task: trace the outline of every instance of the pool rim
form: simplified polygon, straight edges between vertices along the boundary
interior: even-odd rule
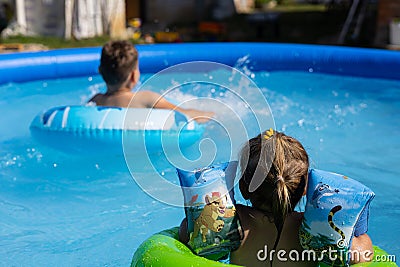
[[[245,66],[251,71],[298,71],[361,77],[400,80],[400,53],[395,51],[367,48],[360,48],[320,45],[272,43],[181,43],[179,44],[164,44],[136,45],[139,53],[140,68],[143,73],[155,73],[171,66],[186,62],[199,61],[208,61],[220,63],[233,67],[241,67]],[[4,54],[0,54],[0,85],[12,82],[16,83],[40,80],[98,75],[98,69],[101,47],[92,47],[88,48],[75,48],[59,49],[37,52],[24,52]]]

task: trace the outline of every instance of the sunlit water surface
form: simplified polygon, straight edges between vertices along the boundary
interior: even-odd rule
[[[0,196],[0,265],[12,266],[127,266],[138,245],[155,232],[178,225],[185,214],[183,209],[165,204],[154,199],[142,191],[131,177],[123,157],[114,155],[84,156],[63,153],[41,145],[31,138],[29,130],[30,122],[37,113],[53,106],[84,104],[95,92],[104,91],[105,87],[100,77],[90,77],[1,85],[0,90]],[[400,255],[399,237],[400,205],[399,165],[400,159],[400,82],[396,81],[293,72],[258,72],[250,74],[266,98],[271,108],[277,129],[295,137],[303,143],[311,157],[312,167],[345,174],[362,182],[375,191],[376,197],[371,206],[369,233],[374,243],[394,254]],[[237,100],[218,87],[177,88],[170,96],[179,102],[194,96],[211,97],[237,108]],[[205,136],[215,140],[217,152],[216,161],[228,160],[229,150],[237,150],[221,144],[227,138],[221,137],[220,128],[214,123],[208,123]],[[158,171],[168,180],[178,183],[174,167],[161,157]],[[239,93],[251,96],[253,92],[247,89],[246,84],[231,83]],[[166,83],[180,83],[192,75],[179,75]],[[255,112],[266,112],[267,108],[261,102],[254,104]],[[218,118],[223,118],[224,123],[229,124],[229,117],[216,110]],[[168,84],[163,83],[153,90],[161,92]],[[214,106],[200,105],[196,108],[214,110]],[[152,177],[152,170],[145,171],[140,175]],[[256,126],[254,132],[249,128],[249,135],[256,134]],[[150,76],[142,75],[142,82]],[[246,114],[239,113],[246,120]]]

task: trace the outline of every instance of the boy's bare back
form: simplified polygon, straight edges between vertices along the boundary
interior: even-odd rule
[[[199,123],[203,123],[207,122],[214,116],[214,112],[210,112],[193,109],[186,109],[178,107],[168,101],[160,95],[154,92],[148,91],[140,91],[135,93],[128,91],[125,91],[110,95],[106,94],[98,94],[93,97],[89,102],[94,102],[98,106],[111,106],[127,108],[147,108],[168,109],[175,110],[184,114]]]
[[[90,101],[95,103],[98,106],[113,106],[127,108],[151,108],[156,104],[155,100],[158,98],[156,94],[152,92],[148,91],[143,91],[134,93],[130,91],[123,91],[118,93],[110,94],[98,94],[93,97]]]

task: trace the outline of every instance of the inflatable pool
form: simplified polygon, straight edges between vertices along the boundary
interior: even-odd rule
[[[400,64],[400,53],[392,51],[373,49],[361,49],[355,48],[289,44],[257,43],[203,43],[199,44],[177,44],[137,45],[140,56],[142,73],[154,73],[167,67],[184,62],[199,60],[213,61],[237,67],[238,59],[247,56],[250,62],[246,67],[253,71],[295,71],[309,73],[325,73],[343,76],[391,79],[395,82],[399,82]],[[97,74],[98,65],[101,47],[91,48],[66,49],[38,52],[16,53],[0,55],[0,84],[25,82],[37,80],[56,79],[66,77],[86,77]],[[386,222],[390,225],[394,225],[391,215],[396,217],[396,209],[391,213],[382,212],[379,220],[375,221],[375,226],[380,219],[381,224],[375,228],[376,235],[381,235],[383,240],[387,241],[380,244],[392,250],[398,250],[397,241],[393,241],[391,227],[387,227]],[[71,247],[70,250],[79,253],[60,254],[58,258],[62,263],[67,258],[78,265],[82,264],[82,258],[87,258],[88,250]],[[152,246],[161,241],[158,237],[163,236],[173,243],[166,245],[178,244],[176,238],[172,240],[166,234],[162,233],[143,243]],[[135,256],[141,260],[136,262],[141,265],[144,257],[148,257],[152,260],[160,259],[160,253],[146,254],[139,249]],[[109,248],[95,249],[101,253],[94,256],[103,264],[109,265],[114,258],[108,255],[105,260],[100,259]],[[32,247],[40,248],[33,243],[30,254],[37,257],[34,262],[39,258],[44,262],[48,262],[49,254],[39,255],[41,251]],[[395,187],[389,186],[385,183],[377,183],[375,187],[380,188],[381,192],[395,192]],[[22,179],[12,180],[12,186],[3,189],[8,190],[31,177],[31,173]],[[39,128],[32,129],[32,134],[38,134],[38,138],[45,139],[47,135],[43,134],[44,130]],[[141,225],[140,231],[150,236],[149,230],[157,219],[153,219],[144,230]],[[54,221],[46,215],[40,225],[48,226]],[[48,204],[56,211],[61,210],[60,205],[51,200]],[[60,145],[63,150],[67,148],[54,136],[53,145]],[[32,261],[32,257],[17,256],[15,258]],[[376,209],[381,210],[387,208],[383,201]],[[56,246],[66,242],[57,242],[54,247],[60,251],[66,251]],[[392,199],[395,194],[386,193],[385,197]],[[53,241],[53,237],[46,239],[39,235],[40,240]],[[135,242],[127,248],[132,250],[137,247]],[[10,155],[14,155],[16,148],[10,147]],[[82,236],[79,231],[78,238],[71,237],[73,241],[77,241]],[[38,169],[35,164],[34,168],[27,168],[27,172]],[[16,109],[9,108],[10,113],[18,113]],[[34,212],[40,209],[26,205]],[[387,183],[395,181],[392,174]],[[13,247],[4,252],[18,251]],[[165,212],[160,215],[168,218],[169,213]],[[70,243],[84,248],[79,242]],[[61,203],[67,203],[63,194]],[[57,190],[54,197],[61,197]],[[94,219],[90,212],[87,218]],[[186,251],[184,256],[193,256]],[[13,104],[18,102],[5,99]],[[19,235],[20,227],[15,227]],[[116,254],[123,250],[119,247]],[[386,166],[380,162],[377,166]],[[25,189],[26,185],[22,183],[21,187]],[[21,248],[27,244],[18,244]],[[360,169],[367,165],[360,164]],[[40,179],[40,186],[45,185]],[[18,195],[25,195],[23,190]],[[127,256],[121,261],[128,261]],[[121,218],[110,213],[112,217]],[[98,231],[105,232],[104,227]],[[136,240],[140,241],[141,237],[137,236]],[[358,92],[356,88],[350,92]],[[387,99],[391,99],[392,95],[388,95]],[[374,176],[379,171],[374,170]],[[113,236],[116,231],[110,231]],[[73,216],[74,223],[77,216]],[[168,222],[163,222],[165,227]],[[107,131],[101,131],[102,135]],[[68,215],[64,221],[68,221]],[[380,266],[388,266],[386,263]],[[130,256],[132,251],[127,252]],[[149,205],[146,209],[153,207]],[[137,229],[133,227],[137,234]]]
[[[40,142],[51,147],[66,151],[89,152],[122,153],[122,147],[130,150],[125,152],[134,152],[142,147],[151,152],[157,152],[169,146],[174,146],[178,145],[182,148],[187,147],[191,145],[200,139],[204,131],[204,127],[198,124],[194,121],[188,121],[184,115],[176,111],[159,109],[129,109],[114,107],[76,106],[63,106],[52,108],[37,115],[33,120],[30,127],[32,136]]]
[[[131,267],[161,267],[177,266],[177,262],[179,262],[179,266],[207,267],[219,267],[238,266],[210,260],[193,254],[189,248],[178,240],[178,226],[153,235],[142,243],[134,254],[131,264]],[[375,261],[367,263],[360,263],[351,266],[360,267],[383,267],[398,266],[393,262],[379,262],[379,259],[384,259],[388,254],[383,250],[376,246],[374,246],[374,257]],[[320,267],[327,267],[328,265],[320,264]]]

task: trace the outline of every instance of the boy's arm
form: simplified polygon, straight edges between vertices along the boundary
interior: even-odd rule
[[[170,109],[179,111],[177,106],[173,104],[167,100],[161,95],[157,93],[150,91],[142,91],[135,94],[135,95],[140,98],[140,100],[146,107],[151,108],[166,109]]]
[[[199,123],[204,123],[210,120],[215,114],[212,112],[203,111],[194,109],[187,109],[181,108],[175,105],[167,100],[159,94],[149,91],[143,91],[141,94],[146,106],[150,108],[167,109],[175,110],[182,113],[191,118],[195,120]]]

